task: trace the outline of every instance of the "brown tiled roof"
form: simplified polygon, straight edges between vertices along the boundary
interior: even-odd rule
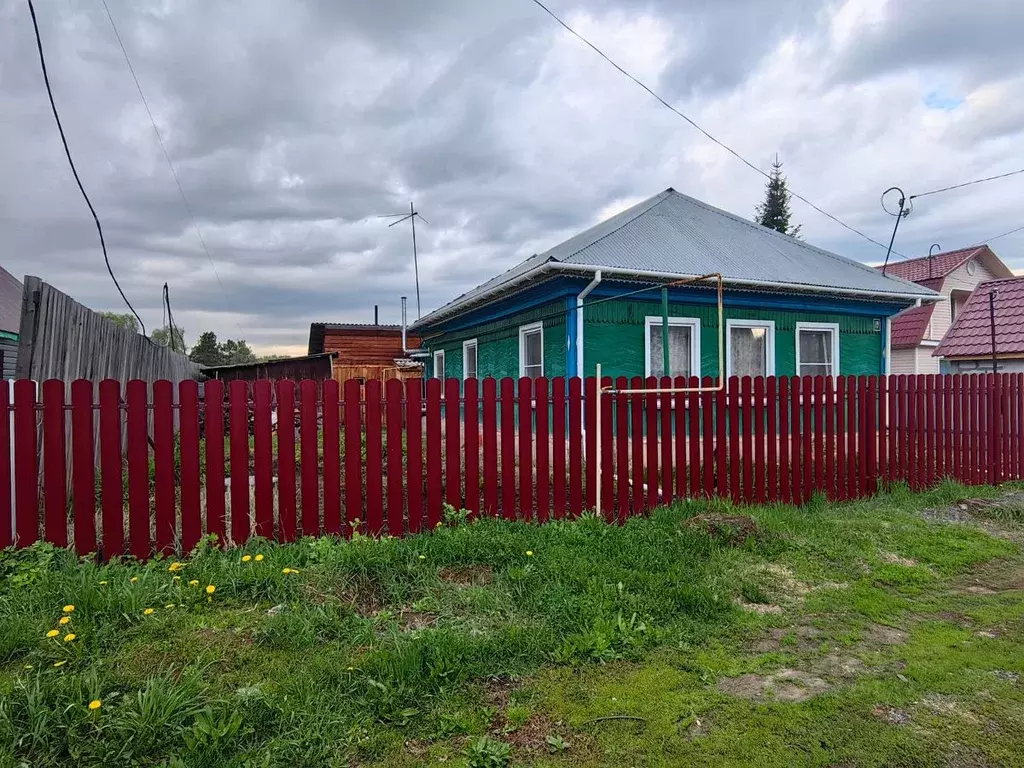
[[[933,354],[944,357],[983,357],[992,353],[991,324],[989,297],[990,292],[995,292],[996,353],[1000,355],[1024,355],[1024,276],[984,282],[974,290],[965,305],[960,311],[943,339]]]
[[[981,253],[988,246],[980,245],[963,249],[939,253],[931,257],[923,257],[897,262],[890,262],[886,269],[886,274],[891,275],[922,284],[927,280],[945,277],[971,258]]]

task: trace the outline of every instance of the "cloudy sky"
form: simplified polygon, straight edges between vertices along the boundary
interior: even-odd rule
[[[169,281],[176,318],[192,341],[200,330],[247,339],[261,352],[303,352],[310,321],[371,321],[373,304],[380,304],[382,321],[398,322],[400,295],[415,296],[409,230],[376,217],[416,204],[429,223],[418,229],[424,313],[536,251],[668,186],[747,217],[763,192],[763,179],[622,77],[528,0],[234,0],[107,0],[224,288],[201,247],[100,0],[36,0],[56,100],[80,173],[104,224],[111,260],[126,292],[150,327],[161,325],[161,285]],[[1024,166],[1024,4],[1017,0],[646,0],[548,0],[551,9],[692,118],[763,169],[779,154],[793,189],[874,238],[887,242],[893,220],[879,208],[880,192],[897,183],[910,194]],[[124,310],[102,263],[95,230],[69,171],[46,99],[26,2],[0,0],[0,264],[16,275],[37,274],[94,309]],[[934,241],[951,250],[1024,225],[1024,174],[923,200],[901,226],[896,250],[920,256]],[[794,216],[808,242],[872,262],[885,253],[795,200]],[[1024,268],[1024,231],[992,243],[1014,269]]]

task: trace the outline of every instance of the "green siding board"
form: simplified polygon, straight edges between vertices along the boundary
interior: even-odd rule
[[[775,321],[775,353],[776,375],[796,375],[796,323],[801,322],[838,323],[840,330],[840,374],[845,375],[877,374],[882,372],[882,332],[874,328],[875,318],[828,313],[728,308],[723,311],[725,319],[759,319]],[[603,373],[609,376],[642,376],[645,370],[644,349],[644,332],[645,316],[661,316],[661,306],[659,302],[611,301],[584,308],[584,368],[587,375],[594,375],[596,363],[601,362]],[[670,303],[669,316],[699,318],[701,322],[701,376],[718,376],[718,308]]]
[[[440,348],[445,350],[446,377],[462,379],[463,369],[462,345],[465,340],[476,339],[478,354],[478,377],[519,377],[519,327],[540,320],[544,326],[544,368],[546,377],[566,376],[566,324],[564,300],[560,300],[495,321],[482,324],[473,328],[445,334],[435,339],[427,339],[426,345],[431,354],[430,364],[432,373],[432,353]]]

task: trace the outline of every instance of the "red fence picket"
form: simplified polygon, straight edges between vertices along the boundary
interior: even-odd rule
[[[806,488],[803,484],[803,467],[807,457],[803,455],[803,434],[804,426],[801,405],[802,395],[800,378],[795,376],[790,379],[790,426],[791,430],[790,439],[790,473],[789,480],[791,485],[790,494],[794,504],[800,504],[807,500]]]
[[[444,382],[444,409],[445,492],[445,502],[455,509],[462,509],[461,468],[461,430],[462,422],[460,398],[461,382],[457,379],[449,379]]]
[[[613,400],[612,396],[604,391],[612,386],[612,380],[608,377],[604,377],[600,383],[598,401],[601,417],[601,464],[602,468],[601,485],[599,492],[601,496],[601,509],[607,522],[612,522],[615,516],[614,511],[615,502],[614,497],[614,425]],[[540,400],[538,396],[538,409],[536,418],[538,423],[538,440],[537,444],[538,458],[538,473],[540,461],[539,454],[541,449],[540,432]],[[540,490],[538,487],[538,505]]]
[[[765,379],[759,376],[754,379],[754,409],[753,413],[754,459],[754,500],[758,503],[763,503],[767,500],[766,490],[765,467]]]
[[[426,383],[426,519],[430,531],[441,522],[442,515],[441,456],[441,396],[442,382],[437,379],[429,379]]]
[[[485,379],[483,383],[483,464],[484,488],[483,494],[485,515],[493,516],[497,514],[498,502],[498,491],[497,414],[497,382],[493,379]],[[556,469],[555,473],[556,489],[556,511],[558,495],[557,452],[556,453]],[[564,509],[564,472],[563,470],[562,487],[562,500]],[[557,404],[555,414],[557,418]]]
[[[206,482],[206,533],[215,535],[222,544],[226,534],[224,450],[224,385],[220,380],[212,380],[204,383],[204,413],[203,426],[205,442]],[[279,450],[284,451],[279,444]]]
[[[367,530],[370,535],[379,535],[383,530],[383,451],[381,381],[371,378],[365,385],[365,402],[366,424],[365,436],[366,456],[366,518]]]
[[[582,486],[582,457],[581,453],[582,439],[582,387],[580,378],[573,378],[569,380],[568,394],[568,420],[569,426],[568,437],[569,457],[568,474],[569,496],[569,514],[574,517],[581,514],[583,505]]]
[[[700,424],[701,420],[700,403],[701,394],[695,391],[686,394],[688,431],[689,498],[699,498],[702,494],[701,439]],[[699,377],[691,377],[687,385],[692,391],[701,387]],[[683,464],[681,456],[676,465],[681,468]],[[682,404],[682,397],[679,397],[680,411]],[[681,446],[681,442],[677,442],[677,446]]]
[[[658,396],[654,394],[643,395],[645,414],[645,435],[646,483],[645,508],[650,511],[660,503],[661,491],[659,484],[658,427]],[[659,385],[655,377],[648,377],[643,386],[647,389],[656,389]]]
[[[344,486],[345,508],[345,520],[343,534],[347,537],[358,531],[364,516],[362,474],[362,426],[361,383],[357,380],[347,380],[343,386],[344,408],[344,457],[345,475]],[[283,450],[280,446],[281,434],[281,417],[280,413],[278,419],[280,460],[284,460]],[[282,394],[279,382],[278,396],[280,412]],[[418,515],[410,525],[419,525]],[[294,441],[294,428],[289,431]]]
[[[823,377],[824,381],[823,393],[824,407],[822,411],[824,423],[824,461],[825,465],[824,476],[824,491],[828,499],[837,499],[836,444],[836,421],[835,417],[836,403],[835,383],[832,377]]]
[[[465,508],[470,511],[473,517],[477,516],[480,510],[480,494],[479,471],[480,464],[478,380],[472,377],[464,382],[464,430],[465,490]]]
[[[740,381],[741,403],[741,421],[740,428],[742,432],[741,447],[742,459],[741,494],[740,498],[746,503],[751,503],[753,499],[753,469],[752,465],[753,457],[752,390],[752,381],[750,376],[743,376]]]
[[[43,423],[43,491],[44,513],[44,540],[60,547],[66,547],[68,543],[67,518],[67,497],[65,455],[65,445],[64,382],[59,380],[49,380],[42,383]]]
[[[533,415],[532,396],[532,380],[527,377],[521,377],[518,382],[518,456],[519,472],[518,479],[519,501],[518,510],[524,520],[531,521],[533,517],[533,437],[532,419]],[[592,383],[593,379],[587,380]]]
[[[515,498],[516,494],[515,441],[515,383],[510,377],[501,380],[500,397],[501,495],[501,514],[506,519],[516,519]]]
[[[630,411],[632,475],[631,479],[632,493],[632,515],[640,515],[645,508],[646,502],[644,491],[644,420],[643,416],[644,400],[642,395],[631,394],[626,396]],[[643,379],[634,376],[630,381],[629,388],[635,390],[643,388]]]
[[[732,375],[728,380],[728,422],[729,466],[728,470],[729,478],[729,493],[734,503],[739,503],[742,499],[740,464],[740,418],[739,411],[740,385],[738,377]]]
[[[619,523],[624,523],[629,516],[630,506],[629,459],[629,428],[628,395],[616,394],[614,398],[615,416],[616,479],[617,518]],[[615,382],[615,390],[623,390],[629,387],[626,377],[618,377]]]
[[[406,408],[405,412],[406,424],[406,488],[407,522],[409,533],[417,533],[423,528],[423,449],[422,428],[423,422],[422,379],[408,379],[405,386]],[[346,416],[349,407],[346,397]]]
[[[323,382],[321,391],[322,411],[322,472],[323,524],[324,531],[330,535],[341,535],[343,531],[341,507],[341,443],[340,420],[340,387],[337,381],[330,379]],[[273,530],[273,508],[261,510],[259,504],[259,488],[262,484],[269,487],[266,496],[270,497],[269,486],[272,481],[268,472],[261,477],[260,467],[254,469],[256,476],[257,499],[256,516],[258,535],[266,536],[259,531],[266,528]],[[269,418],[269,407],[265,405],[255,405],[258,419],[261,410],[266,411],[265,418]],[[269,441],[269,421],[263,432]],[[259,386],[262,382],[255,382],[254,387],[254,400]],[[268,398],[270,389],[268,385],[263,391]],[[401,389],[398,396],[401,409]]]
[[[71,384],[72,424],[72,484],[75,550],[80,555],[96,552],[96,485],[93,419],[93,383],[88,380],[77,380]],[[9,461],[4,462],[4,454],[9,454],[9,437],[5,434],[9,419],[3,417],[0,429],[0,496],[9,503],[10,495],[10,479],[5,469],[10,466]],[[0,384],[0,401],[6,401],[7,381]],[[2,509],[0,513],[10,520],[9,509]],[[11,544],[7,540],[3,546]]]
[[[596,455],[597,443],[596,416],[596,394],[597,386],[595,377],[589,377],[584,380],[583,388],[584,392],[584,436],[585,448],[584,457],[585,487],[585,499],[586,509],[591,510],[595,509],[597,496],[596,477],[597,459]]]
[[[550,500],[551,490],[550,477],[549,406],[548,381],[542,378],[535,381],[535,404],[536,464],[537,484],[537,518],[539,522],[546,522],[550,516]],[[471,449],[467,438],[467,462],[475,448]],[[610,461],[605,464],[610,476]],[[470,483],[468,468],[467,470],[467,487]],[[467,397],[467,415],[470,401]],[[475,418],[472,422],[475,427]]]
[[[273,484],[274,465],[271,412],[273,395],[271,381],[260,380],[253,383],[253,456],[255,531],[256,536],[271,539],[274,535]],[[328,466],[331,442],[324,439],[325,509],[331,505],[325,500],[329,492],[333,490],[327,478],[331,471]],[[337,440],[334,440],[334,462],[333,472],[337,474]],[[334,531],[328,526],[329,533],[340,533],[340,523]],[[324,428],[327,435],[328,418],[325,411]],[[335,382],[335,401],[337,397],[337,386]],[[338,415],[335,407],[335,421]]]
[[[171,381],[161,380],[153,383],[153,441],[155,528],[155,546],[157,551],[165,555],[173,553],[177,530],[175,480],[174,423],[174,387]]]
[[[319,518],[318,458],[317,412],[318,404],[316,383],[306,379],[299,384],[299,424],[301,523],[303,536],[315,536],[320,534]],[[368,470],[368,477],[374,477],[380,486],[380,471],[371,474]],[[367,454],[369,459],[370,452],[368,436]],[[240,388],[238,392],[239,398],[244,390]],[[232,381],[232,397],[235,394]],[[376,433],[380,436],[379,426]]]
[[[115,380],[103,380],[99,385],[100,414],[99,418],[100,436],[100,458],[102,521],[102,553],[105,558],[117,557],[125,553],[123,514],[122,426],[120,404],[120,383]],[[21,465],[17,460],[15,465],[19,475],[19,486],[16,490],[16,499],[18,503],[19,523],[21,518]],[[19,413],[16,407],[15,416],[15,433],[19,450],[24,450],[19,432]],[[17,407],[20,382],[15,382],[15,402]],[[33,454],[35,432],[34,427],[31,431]],[[25,385],[34,389],[34,383],[26,380]],[[24,541],[19,527],[19,545]],[[196,473],[198,485],[198,459]],[[32,487],[34,497],[34,475]]]
[[[386,481],[387,485],[386,500],[386,517],[388,534],[397,537],[403,535],[405,528],[403,473],[403,383],[397,379],[390,379],[385,384],[385,420],[387,440],[386,449]],[[329,433],[325,428],[325,443]]]
[[[147,393],[147,382],[138,380],[128,381],[126,388],[126,399],[128,495],[129,547],[131,554],[137,558],[146,558],[150,552],[149,464]],[[223,488],[219,497],[223,499]],[[221,454],[221,467],[224,458]]]
[[[555,519],[561,519],[565,517],[567,505],[566,477],[566,401],[565,378],[557,377],[551,381],[552,398],[551,413],[553,491],[553,511]]]
[[[775,377],[769,377],[766,381],[765,393],[767,414],[766,415],[766,429],[767,451],[766,468],[767,478],[766,497],[769,502],[776,502],[778,498],[778,412],[777,381]]]
[[[813,377],[805,376],[800,379],[802,392],[801,403],[802,470],[802,498],[805,502],[810,499],[815,489],[815,476],[814,465],[816,457],[812,449],[814,437],[813,410]]]
[[[793,501],[790,479],[790,459],[791,455],[789,379],[785,377],[780,377],[776,379],[778,394],[778,459],[779,469],[778,473],[779,497],[784,504]]]
[[[198,382],[186,380],[179,383],[179,432],[181,487],[181,526],[182,548],[183,552],[190,552],[199,541],[202,535],[200,464],[199,398]],[[269,538],[274,534],[272,525],[265,535]],[[268,503],[272,511],[272,499],[268,499]]]
[[[230,490],[231,512],[231,538],[235,545],[243,545],[248,539],[250,531],[249,490],[249,469],[248,382],[241,380],[234,380],[229,383],[230,434]],[[305,467],[305,444],[303,450],[303,498],[305,507],[306,488]],[[312,534],[306,533],[304,520],[304,532],[311,536],[320,533],[318,529]],[[314,460],[316,455],[314,441]],[[317,502],[320,496],[316,493]]]
[[[276,383],[277,409],[278,466],[278,519],[280,539],[285,542],[295,541],[297,533],[296,508],[295,435],[295,387],[292,381],[283,380]],[[357,419],[355,433],[355,454],[358,458],[360,444]],[[348,437],[348,429],[346,429],[346,452],[349,452]],[[354,381],[346,383],[355,386],[357,392],[360,383]],[[362,495],[360,491],[359,497],[361,505]],[[358,464],[355,468],[359,473]]]

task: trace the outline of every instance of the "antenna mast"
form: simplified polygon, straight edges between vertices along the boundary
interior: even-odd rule
[[[418,258],[415,223],[417,216],[425,223],[429,224],[415,208],[413,202],[410,202],[409,209],[409,213],[391,214],[382,216],[379,218],[397,218],[397,220],[388,225],[389,228],[408,220],[411,222],[412,241],[413,249],[415,282],[417,309],[417,319],[421,318],[421,304],[420,289],[418,271]]]

